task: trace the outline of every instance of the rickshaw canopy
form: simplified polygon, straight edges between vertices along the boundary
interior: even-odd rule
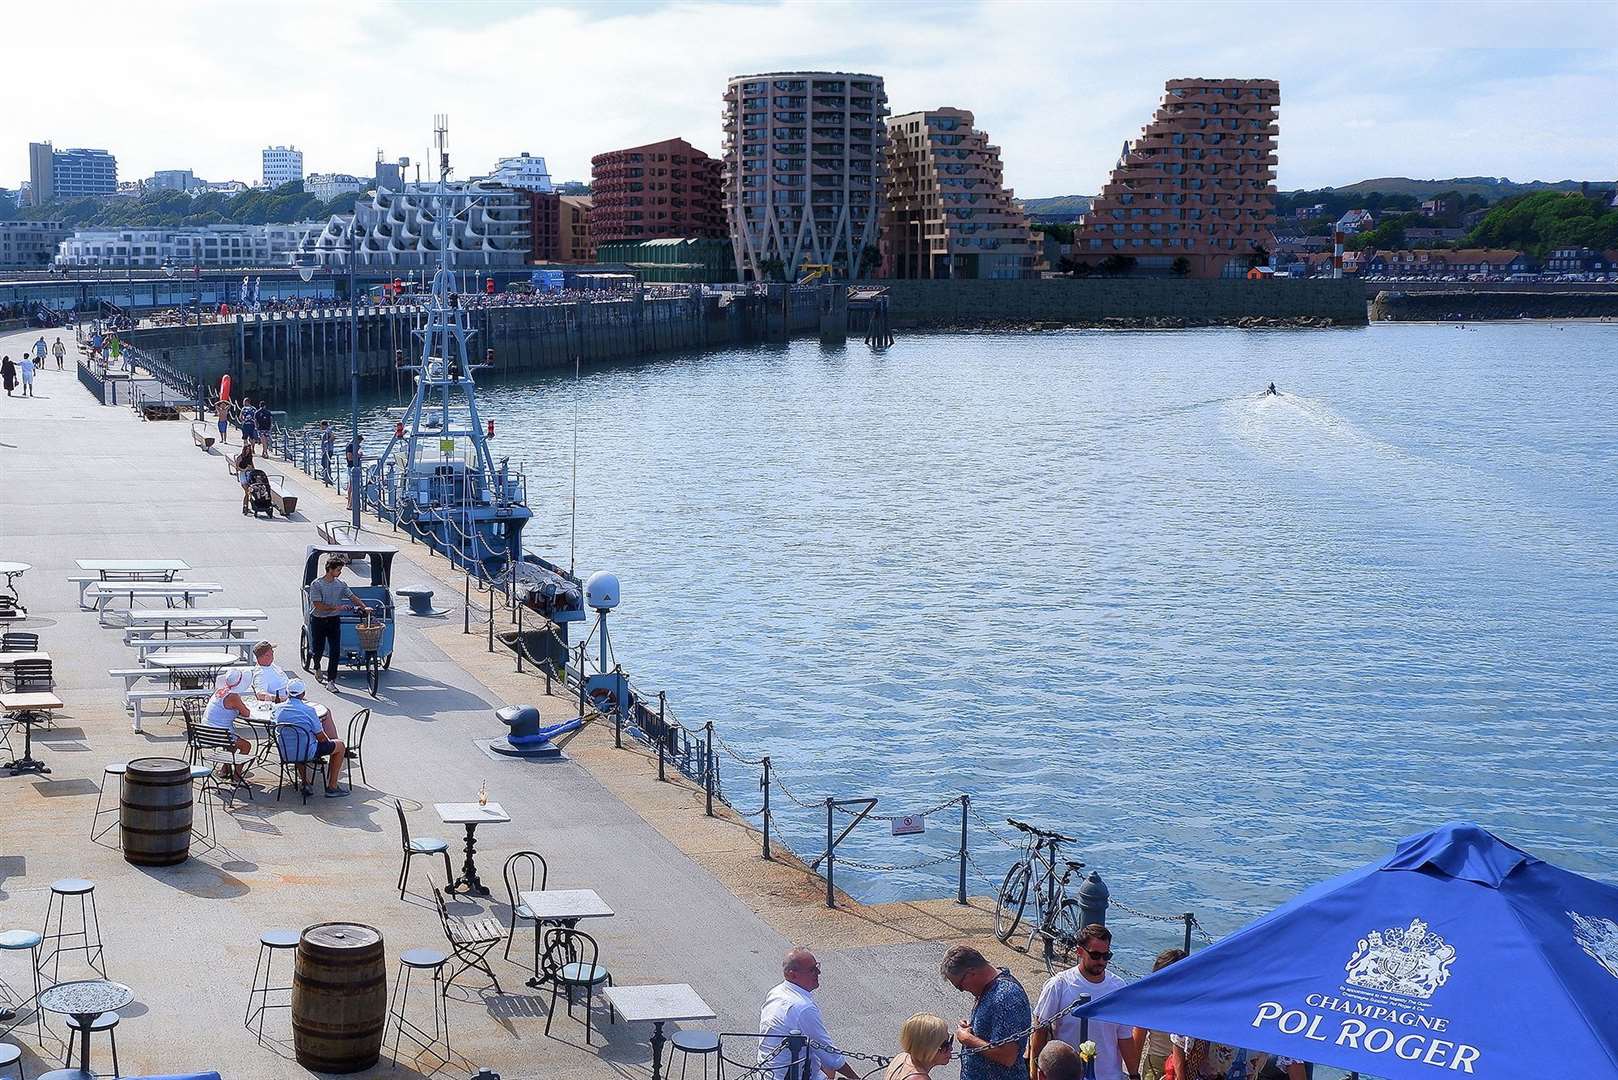
[[[389,588],[391,583],[391,566],[398,549],[390,546],[339,545],[320,544],[307,547],[302,584],[306,587],[323,574],[325,561],[331,555],[341,556],[352,566],[363,561],[368,565],[369,577],[367,584],[385,589]]]

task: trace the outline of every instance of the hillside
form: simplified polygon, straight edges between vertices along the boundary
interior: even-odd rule
[[[1088,210],[1093,200],[1092,196],[1074,195],[1052,197],[1019,199],[1026,213],[1032,216],[1055,214],[1080,214]]]
[[[1353,195],[1379,192],[1385,195],[1407,195],[1425,200],[1441,193],[1456,192],[1463,196],[1476,195],[1491,204],[1510,197],[1544,191],[1579,191],[1582,182],[1575,180],[1514,182],[1507,178],[1473,176],[1447,179],[1422,180],[1405,177],[1383,177],[1364,180],[1344,186],[1319,189],[1324,192]],[[1618,181],[1604,181],[1590,180],[1590,188],[1612,188]]]

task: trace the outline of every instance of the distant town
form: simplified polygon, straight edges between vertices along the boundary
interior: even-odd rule
[[[681,137],[596,154],[588,181],[555,182],[543,156],[519,152],[454,185],[474,197],[475,210],[455,222],[455,265],[465,270],[513,271],[584,267],[633,272],[649,283],[891,278],[1014,279],[1054,276],[1238,278],[1355,276],[1369,281],[1618,281],[1618,181],[1520,185],[1492,177],[1430,182],[1394,178],[1317,191],[1278,192],[1274,183],[1280,132],[1280,84],[1264,79],[1172,79],[1139,136],[1126,144],[1096,195],[1020,201],[1004,182],[1001,150],[968,109],[949,106],[893,113],[880,75],[834,72],[778,72],[732,77],[723,91],[721,151],[716,159]],[[29,176],[16,190],[0,189],[0,270],[62,273],[101,269],[189,270],[289,266],[408,273],[436,264],[439,239],[429,196],[441,164],[376,154],[370,173],[308,172],[296,146],[265,146],[257,180],[208,181],[181,167],[121,182],[113,151],[29,143]]]

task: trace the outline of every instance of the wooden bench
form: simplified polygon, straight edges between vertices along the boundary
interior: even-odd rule
[[[284,518],[295,512],[298,497],[287,490],[284,476],[277,474],[267,474],[271,503],[275,510],[281,513]]]
[[[221,592],[225,588],[221,584],[209,582],[109,582],[100,581],[90,583],[91,592],[89,598],[96,611],[104,613],[114,598],[127,597],[132,608],[136,599],[165,599],[172,608],[174,599],[181,600],[186,608],[193,607],[195,598]]]
[[[141,724],[144,716],[143,705],[149,702],[162,701],[205,700],[212,697],[214,692],[212,688],[204,687],[194,689],[172,688],[162,688],[131,690],[126,693],[126,698],[133,711],[133,730],[138,733],[142,731]]]
[[[173,649],[189,651],[198,649],[219,650],[236,650],[245,662],[255,641],[249,638],[218,637],[214,638],[139,638],[125,642],[135,648],[138,661],[144,664],[151,653]]]
[[[200,449],[207,451],[211,449],[216,441],[216,437],[206,424],[200,422],[192,424],[191,431],[194,444]]]

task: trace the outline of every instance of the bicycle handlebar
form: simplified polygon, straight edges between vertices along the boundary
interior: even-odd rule
[[[1007,818],[1008,824],[1020,830],[1039,837],[1070,843],[1078,843],[1077,839],[1052,831],[1043,829],[1015,819]]]

